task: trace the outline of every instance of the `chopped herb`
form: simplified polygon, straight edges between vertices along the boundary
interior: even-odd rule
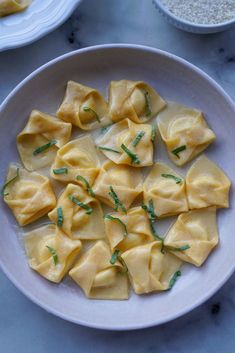
[[[96,111],[89,107],[85,106],[83,108],[84,113],[85,112],[91,112],[95,117],[98,122],[101,123],[101,121],[97,113],[96,112]]]
[[[176,182],[176,184],[180,184],[182,181],[182,179],[175,176],[171,174],[161,174],[162,177],[166,178],[170,178],[175,180]]]
[[[110,148],[102,146],[98,146],[98,149],[112,152],[120,154],[121,152],[118,150],[117,150]]]
[[[62,207],[58,207],[57,210],[57,225],[58,227],[62,227],[64,219],[63,215],[63,211]]]
[[[90,196],[95,197],[95,194],[89,183],[83,176],[79,175],[75,178],[78,180],[81,180],[85,185],[88,193]]]
[[[110,189],[109,196],[114,200],[115,206],[115,211],[118,211],[119,206],[123,212],[126,213],[127,213],[125,206],[124,206],[118,197],[112,186],[110,186],[109,189]]]
[[[93,209],[87,205],[83,203],[75,197],[71,195],[68,195],[68,198],[74,203],[80,207],[86,210],[86,214],[90,215],[93,211]]]
[[[146,116],[148,117],[152,115],[151,106],[149,93],[148,91],[144,91],[145,102],[145,106]]]
[[[120,250],[115,250],[112,255],[110,261],[110,262],[113,266],[115,264],[117,260],[119,255],[120,255]]]
[[[58,257],[57,253],[55,249],[49,246],[46,246],[51,254],[53,258],[54,263],[55,267],[58,263]]]
[[[125,237],[129,234],[128,233],[126,225],[120,218],[111,216],[112,215],[105,215],[104,218],[109,220],[118,222],[124,229],[124,235]]]
[[[136,164],[140,164],[141,163],[138,156],[127,148],[123,143],[121,146],[121,147],[124,151],[131,159],[132,163]]]
[[[180,158],[179,153],[185,150],[186,149],[186,145],[183,145],[179,147],[174,149],[175,150],[170,151],[178,158]]]
[[[43,152],[51,147],[57,143],[57,140],[52,140],[50,141],[44,145],[43,145],[39,147],[33,151],[33,155],[35,156]]]
[[[100,131],[101,134],[103,134],[107,132],[109,128],[113,125],[113,124],[114,123],[110,124],[101,128]]]
[[[166,248],[167,248],[171,251],[184,251],[190,248],[190,246],[189,245],[185,245],[180,247],[175,247],[167,246],[166,244]]]
[[[135,138],[132,143],[132,144],[135,148],[137,145],[143,137],[145,134],[145,132],[144,131],[140,131]]]
[[[179,271],[176,271],[170,280],[168,289],[171,289],[175,284],[179,276],[180,278],[181,274],[181,271],[177,270]]]
[[[58,174],[68,174],[68,168],[64,167],[63,168],[55,169],[53,169],[53,173],[57,175]]]
[[[9,195],[9,193],[5,193],[5,191],[8,186],[19,178],[19,168],[17,168],[16,173],[16,175],[11,179],[4,184],[1,190],[1,195],[4,197],[8,195]]]
[[[156,135],[156,126],[152,125],[151,138],[152,143],[154,144]]]

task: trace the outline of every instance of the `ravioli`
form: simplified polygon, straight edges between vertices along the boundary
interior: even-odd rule
[[[12,164],[9,167],[8,176],[7,174],[6,183],[10,182],[3,192],[4,196],[4,200],[11,209],[20,226],[24,226],[37,220],[46,214],[56,206],[56,198],[48,178],[35,172],[30,173],[24,169]]]
[[[161,252],[162,244],[159,240],[148,244],[135,247],[127,251],[122,254],[122,258],[127,266],[129,275],[134,291],[138,294],[143,294],[155,291],[161,291],[169,289],[171,287],[170,282],[175,273],[179,271],[182,261],[176,257],[167,252],[163,253]]]
[[[78,127],[84,130],[92,130],[107,125],[112,121],[107,117],[107,111],[108,107],[107,104],[102,96],[99,91],[89,87],[73,81],[69,81],[67,84],[67,87],[64,99],[62,103],[57,112],[57,116],[61,119],[65,121],[69,122]]]
[[[24,10],[31,4],[32,0],[0,0],[0,17],[6,16],[15,13],[20,12]]]
[[[213,131],[208,126],[201,111],[171,102],[164,111],[159,114],[158,119],[158,127],[162,138],[166,145],[168,153],[170,158],[176,165],[181,166],[194,158],[204,150],[214,141],[216,137]]]
[[[93,299],[104,299],[119,300],[128,299],[128,279],[125,273],[123,273],[123,265],[118,261],[113,265],[110,263],[111,255],[110,249],[106,243],[102,241],[99,241],[82,256],[70,271],[69,274],[74,281],[81,287],[87,297]]]
[[[104,227],[103,212],[101,207],[99,201],[89,195],[80,185],[68,184],[66,188],[59,198],[55,209],[51,211],[48,215],[51,221],[57,224],[64,233],[72,239],[91,239],[89,240],[99,239],[104,237]]]
[[[96,151],[93,141],[90,136],[84,136],[69,142],[61,148],[57,152],[55,160],[51,168],[51,177],[60,181],[65,182],[71,182],[79,184],[84,187],[84,181],[77,178],[79,176],[84,177],[91,187],[93,183],[99,172],[100,166],[99,160]]]
[[[105,156],[117,164],[125,164],[130,165],[134,167],[140,167],[149,166],[153,164],[153,150],[152,133],[152,129],[151,125],[145,124],[136,124],[129,119],[125,119],[113,125],[104,136],[98,142],[98,146]],[[128,154],[123,148],[123,144],[133,155]]]
[[[53,162],[58,149],[68,142],[70,138],[72,125],[71,124],[62,122],[58,119],[37,110],[33,110],[25,127],[17,136],[17,147],[23,164],[27,170],[32,171],[46,166]]]
[[[126,214],[117,213],[113,213],[105,217],[105,227],[110,246],[112,250],[118,249],[122,252],[139,245],[153,241],[154,239],[152,235],[149,223],[149,220],[145,211],[140,207],[135,207],[128,210]]]
[[[136,123],[143,123],[156,116],[158,112],[162,110],[166,105],[166,103],[160,96],[151,86],[144,82],[140,81],[122,80],[118,81],[111,81],[109,89],[109,114],[112,120],[115,122],[128,118]]]
[[[106,161],[102,166],[99,174],[93,186],[94,193],[98,199],[109,206],[113,207],[115,206],[116,210],[123,210],[123,205],[127,210],[134,200],[142,191],[142,176],[140,170],[129,166],[123,165],[117,165],[110,161]],[[116,193],[117,198],[114,197]],[[120,204],[117,203],[120,201]]]
[[[71,268],[75,260],[81,249],[82,245],[80,240],[71,240],[53,224],[44,226],[27,233],[24,237],[25,248],[28,259],[29,266],[36,271],[42,276],[52,282],[59,283]]]
[[[144,195],[144,203],[148,204],[151,199],[154,205],[155,212],[158,217],[165,217],[175,215],[188,211],[188,207],[186,195],[186,191],[185,182],[183,178],[177,173],[165,164],[161,163],[155,163],[150,172],[145,180],[143,185]]]
[[[164,241],[165,246],[176,248],[187,246],[190,247],[186,250],[182,251],[172,251],[172,253],[184,261],[191,263],[196,266],[201,266],[212,250],[218,243],[219,239],[216,221],[216,208],[214,207],[198,210],[194,210],[180,215],[175,223],[170,229],[167,234]]]
[[[218,208],[225,208],[229,207],[229,191],[231,183],[227,176],[224,173],[217,165],[205,156],[200,156],[194,163],[188,171],[186,178],[186,184],[188,201],[190,209],[204,208],[210,206],[215,206]]]

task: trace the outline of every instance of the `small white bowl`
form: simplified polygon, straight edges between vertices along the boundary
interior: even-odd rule
[[[176,27],[185,31],[194,33],[203,34],[207,34],[212,33],[221,32],[234,26],[235,26],[235,17],[232,19],[228,21],[217,24],[199,24],[187,21],[180,17],[176,16],[171,12],[163,5],[161,0],[152,0],[156,8],[159,12],[168,22]]]

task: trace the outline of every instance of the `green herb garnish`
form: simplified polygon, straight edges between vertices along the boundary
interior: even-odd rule
[[[53,258],[54,263],[55,267],[58,263],[58,257],[57,253],[55,249],[49,246],[46,246],[51,254]]]
[[[16,173],[16,175],[11,179],[4,184],[1,190],[1,195],[4,197],[8,195],[9,195],[9,193],[5,193],[5,191],[8,186],[19,178],[19,168],[17,168]]]
[[[51,147],[57,143],[57,140],[53,139],[55,140],[52,140],[47,143],[46,144],[39,147],[33,151],[33,155],[35,156],[43,152]]]
[[[105,214],[104,219],[108,219],[109,220],[118,222],[124,229],[124,235],[125,237],[129,234],[128,233],[126,225],[120,218],[111,216],[112,215],[106,215]]]
[[[118,150],[117,150],[110,148],[102,146],[98,146],[98,149],[112,152],[120,154],[121,152]]]
[[[135,148],[137,145],[143,137],[145,134],[145,132],[144,131],[140,131],[135,138],[132,143],[132,144]]]
[[[126,213],[127,213],[125,206],[124,206],[118,197],[112,186],[110,186],[109,189],[110,189],[109,196],[114,200],[115,206],[115,211],[118,211],[119,206],[123,212]]]
[[[120,250],[115,250],[112,255],[110,261],[110,262],[113,266],[116,262],[118,258],[119,255],[120,257]]]
[[[87,191],[90,196],[95,197],[95,194],[89,183],[83,176],[79,175],[75,178],[78,180],[80,180],[85,184],[86,188]]]
[[[171,251],[184,251],[190,248],[190,246],[189,245],[185,245],[180,247],[176,247],[166,246],[168,245],[164,246],[169,249]]]
[[[176,271],[170,280],[168,289],[171,289],[175,284],[179,276],[180,278],[181,274],[181,271],[177,270],[179,271]]]
[[[58,174],[68,174],[68,168],[64,167],[61,167],[63,168],[53,169],[53,173],[57,175]]]
[[[151,138],[152,143],[154,144],[156,136],[156,126],[152,125]]]
[[[84,113],[85,112],[91,112],[95,117],[98,122],[101,123],[101,121],[97,113],[96,112],[96,111],[89,107],[85,106],[83,108]]]
[[[166,178],[170,178],[175,180],[176,182],[176,184],[180,184],[182,181],[182,179],[175,176],[171,174],[161,174],[162,177]]]
[[[175,150],[170,151],[178,158],[180,158],[179,153],[185,150],[186,149],[186,145],[183,145],[179,147],[174,149]]]
[[[87,205],[83,203],[77,198],[71,195],[68,195],[68,198],[74,203],[80,207],[86,210],[86,214],[90,215],[93,211],[93,209]]]
[[[57,210],[57,225],[58,227],[62,227],[64,219],[63,215],[63,211],[62,207],[58,207]]]
[[[151,106],[149,93],[148,91],[144,91],[145,103],[145,108],[146,116],[148,117],[152,115]]]
[[[110,124],[101,128],[100,131],[101,134],[103,134],[107,132],[109,128],[113,125],[113,124],[114,123]]]
[[[141,163],[138,156],[127,148],[123,143],[121,146],[121,147],[124,151],[131,159],[132,163],[136,164],[140,164]]]

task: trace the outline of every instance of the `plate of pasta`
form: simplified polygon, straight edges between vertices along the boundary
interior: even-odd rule
[[[230,191],[235,172],[231,161],[234,137],[234,104],[224,91],[203,72],[182,59],[156,49],[141,46],[116,44],[87,48],[64,55],[39,68],[16,87],[0,108],[1,192],[2,197],[0,219],[2,229],[0,241],[0,264],[7,276],[25,295],[48,311],[72,322],[92,327],[116,330],[143,328],[167,322],[188,312],[202,303],[217,291],[234,271],[235,257],[233,249],[235,241],[231,235],[235,225],[233,214],[234,195]]]
[[[82,0],[62,0],[58,1],[54,0],[0,0],[0,51],[18,47],[28,44],[42,37],[63,23],[72,13]]]

